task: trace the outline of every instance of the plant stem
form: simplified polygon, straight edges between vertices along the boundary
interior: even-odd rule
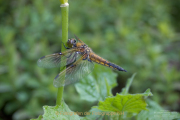
[[[65,43],[66,43],[66,42],[68,39],[68,13],[69,7],[68,0],[60,0],[61,4],[60,8],[61,6],[62,21],[62,42]],[[56,105],[61,105],[63,94],[64,86],[59,88],[58,89],[56,103]],[[61,45],[61,51],[64,51],[65,49],[62,43]],[[65,81],[65,77],[64,75],[64,79]],[[61,68],[60,69],[61,71]]]

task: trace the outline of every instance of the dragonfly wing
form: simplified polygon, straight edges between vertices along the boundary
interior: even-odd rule
[[[82,57],[83,59],[83,55],[81,58],[71,65],[57,75],[54,80],[54,83],[53,83],[55,87],[59,87],[67,85],[73,83],[77,82],[83,78],[84,77],[85,77],[90,73],[91,73],[94,67],[94,64],[89,59],[83,60]],[[65,77],[65,82],[64,79],[64,75]]]
[[[76,58],[78,53],[77,54],[75,47],[73,50],[73,48],[64,52],[58,53],[56,53],[52,54],[41,57],[37,62],[38,66],[41,67],[48,68],[52,68],[56,67],[65,66],[74,62],[75,60],[76,62]]]
[[[81,40],[74,34],[74,35],[77,41],[78,40],[80,42],[86,44]]]

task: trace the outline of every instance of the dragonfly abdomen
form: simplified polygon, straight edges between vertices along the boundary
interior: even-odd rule
[[[119,66],[112,63],[108,63],[109,66],[108,67],[112,68],[119,71],[123,71],[128,72]]]
[[[99,64],[112,68],[119,71],[123,71],[127,72],[127,71],[117,65],[114,64],[109,62],[109,61],[106,60],[102,58],[97,55],[93,54],[90,54],[90,60]]]

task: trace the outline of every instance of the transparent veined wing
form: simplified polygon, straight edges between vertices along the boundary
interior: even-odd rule
[[[78,40],[80,42],[86,44],[81,40],[74,34],[74,35],[77,41]]]
[[[72,48],[64,52],[56,53],[44,56],[40,58],[37,62],[38,66],[41,67],[48,68],[52,68],[56,67],[65,66],[72,63],[76,61],[76,59],[78,52],[76,52],[76,48]]]
[[[64,70],[58,74],[55,78],[53,83],[55,87],[59,87],[68,85],[69,84],[77,82],[82,79],[82,78],[87,76],[87,75],[91,73],[94,67],[94,65],[88,58],[85,60],[83,60],[84,57],[83,56],[80,58],[74,63],[69,66]],[[65,77],[65,82],[64,79],[64,75]]]

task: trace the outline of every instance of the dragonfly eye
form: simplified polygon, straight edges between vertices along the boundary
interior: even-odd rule
[[[76,40],[74,40],[74,43],[76,43]]]

